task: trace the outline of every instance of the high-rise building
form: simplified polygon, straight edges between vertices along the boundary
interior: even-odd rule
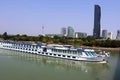
[[[75,38],[86,38],[87,37],[87,33],[79,32],[75,32]]]
[[[107,39],[108,34],[107,30],[102,30],[102,37],[103,39]]]
[[[110,32],[108,34],[108,39],[113,39],[113,34],[114,33]]]
[[[94,37],[98,39],[100,38],[100,26],[101,14],[101,9],[99,5],[95,5],[94,10],[94,23],[93,36]]]
[[[100,32],[100,37],[102,37],[102,31],[103,31],[101,27]]]
[[[61,29],[61,34],[64,36],[66,36],[66,28],[64,27],[62,28]]]
[[[119,40],[120,40],[120,30],[118,30],[117,33],[116,39]]]
[[[68,29],[68,30],[67,33],[68,31],[67,37],[74,37],[74,29],[73,28],[69,26]]]

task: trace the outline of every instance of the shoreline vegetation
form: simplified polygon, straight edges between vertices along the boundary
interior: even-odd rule
[[[86,48],[92,49],[103,50],[109,50],[116,51],[120,51],[120,40],[112,40],[108,39],[106,40],[100,39],[96,39],[92,37],[88,38],[76,38],[60,37],[56,36],[52,37],[39,35],[40,36],[29,36],[25,34],[23,35],[18,34],[16,35],[8,35],[7,32],[4,32],[4,33],[0,35],[0,41],[16,41],[25,42],[40,43],[54,44],[67,45],[73,45],[73,47]]]
[[[95,47],[85,46],[81,46],[81,48],[86,48],[91,49],[102,50],[106,50],[115,51],[119,51],[120,53],[120,47],[116,48],[104,47]]]

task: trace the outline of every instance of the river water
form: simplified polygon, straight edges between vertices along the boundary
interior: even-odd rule
[[[119,57],[120,52],[111,52],[111,58],[109,59],[107,64],[95,63],[79,61],[75,61],[62,59],[55,58],[42,56],[39,55],[29,54],[21,52],[14,51],[8,50],[0,49],[0,80],[116,80],[120,80],[119,78],[120,68],[119,70],[120,64],[119,65],[120,59],[120,55]]]

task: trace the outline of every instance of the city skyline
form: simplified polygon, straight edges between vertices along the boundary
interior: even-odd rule
[[[21,1],[13,0],[1,0],[0,3],[0,12],[1,10],[0,19],[0,25],[1,29],[0,30],[0,34],[4,33],[2,32],[7,32],[10,34],[21,34],[34,35],[38,35],[42,33],[42,26],[44,26],[44,33],[48,34],[49,33],[60,33],[61,27],[65,27],[72,26],[76,32],[85,32],[89,35],[92,35],[93,31],[94,23],[94,5],[100,5],[101,9],[102,7],[101,20],[101,27],[102,29],[106,29],[116,35],[118,30],[120,29],[119,26],[120,26],[119,23],[120,16],[118,15],[120,14],[119,7],[119,0],[112,1],[112,0],[103,1],[99,1],[93,0],[94,1],[78,0],[74,1],[66,0],[57,0],[59,1],[51,0],[52,1],[46,0],[40,0],[42,1],[37,0],[31,1],[33,0],[19,0]]]

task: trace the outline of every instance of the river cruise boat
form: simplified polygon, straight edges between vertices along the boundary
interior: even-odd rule
[[[0,42],[0,48],[12,50],[19,51],[23,52],[28,53],[34,54],[47,56],[52,57],[67,59],[79,61],[83,61],[94,62],[106,63],[109,56],[110,58],[110,55],[109,54],[104,52],[104,55],[102,51],[102,54],[98,54],[94,51],[96,50],[91,49],[75,48],[74,48],[70,45],[64,45],[48,44],[36,44],[25,42],[19,42],[7,41],[3,41],[5,42]]]

